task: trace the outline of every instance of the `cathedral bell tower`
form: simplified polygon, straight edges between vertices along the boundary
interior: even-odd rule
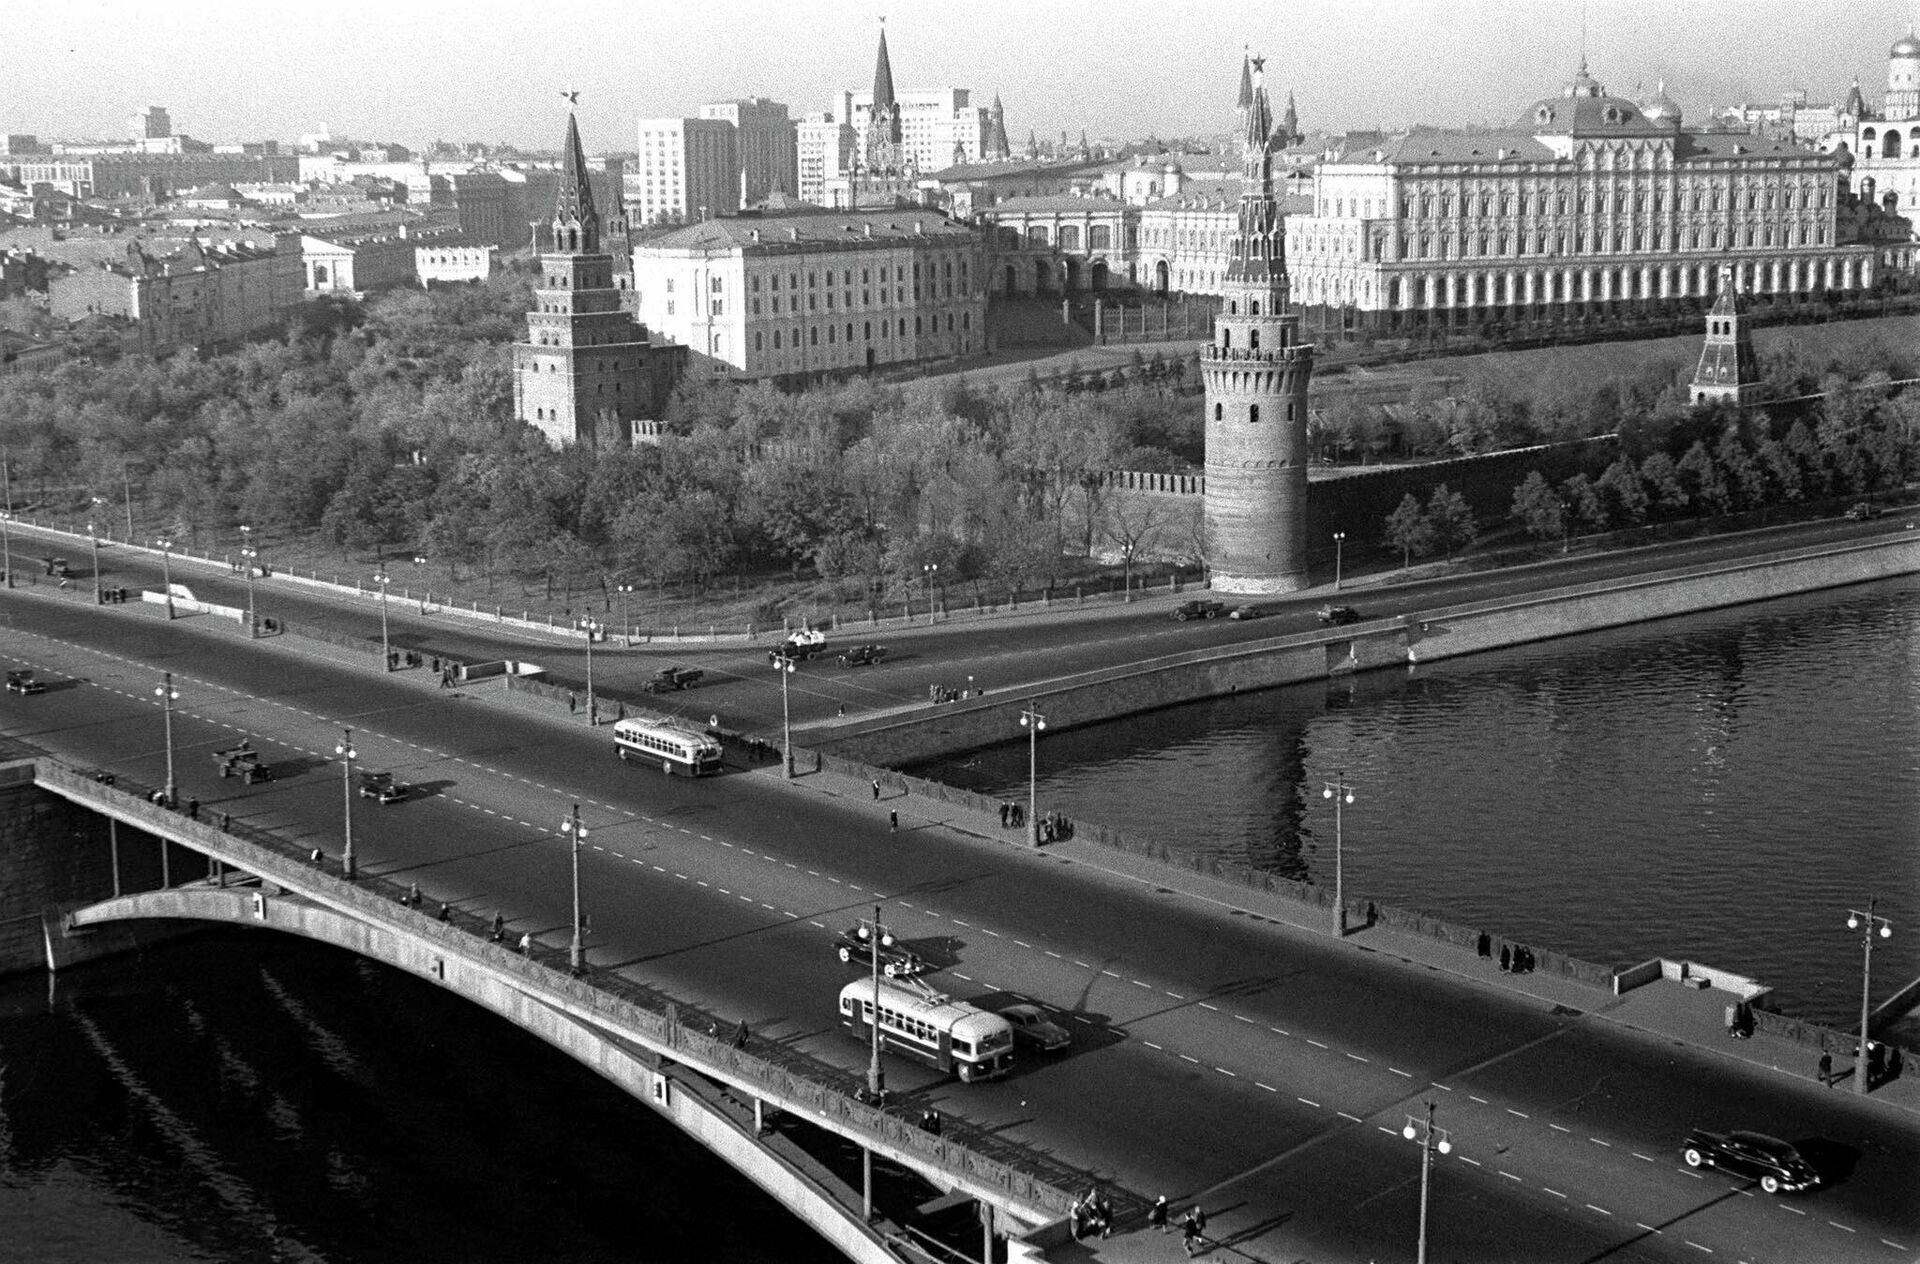
[[[1290,309],[1283,220],[1273,178],[1274,125],[1264,83],[1263,58],[1252,58],[1252,99],[1244,114],[1244,182],[1223,293],[1225,304],[1201,358],[1206,401],[1204,527],[1213,589],[1233,594],[1262,595],[1292,592],[1308,586],[1305,533],[1308,386],[1312,368],[1312,347],[1301,343],[1298,317]]]

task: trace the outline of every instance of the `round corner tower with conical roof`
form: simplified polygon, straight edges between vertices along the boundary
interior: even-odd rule
[[[1273,125],[1260,58],[1253,58],[1253,97],[1245,112],[1245,166],[1237,229],[1223,289],[1224,304],[1201,360],[1206,399],[1204,524],[1207,558],[1215,590],[1248,595],[1291,592],[1308,586],[1305,532],[1308,391],[1313,348],[1301,342],[1298,316],[1291,312],[1282,215],[1273,180]]]

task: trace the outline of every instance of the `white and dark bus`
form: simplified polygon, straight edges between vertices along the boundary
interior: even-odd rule
[[[636,759],[657,764],[669,775],[680,772],[695,776],[718,773],[722,766],[722,748],[714,738],[680,727],[630,718],[618,721],[612,726],[616,753],[623,761]]]
[[[1013,1064],[1013,1035],[1011,1025],[1001,1016],[927,989],[883,980],[878,985],[880,1038],[883,1046],[941,1069],[967,1082],[1004,1075]],[[839,996],[840,1023],[850,1036],[870,1043],[876,990],[871,980],[846,984]]]

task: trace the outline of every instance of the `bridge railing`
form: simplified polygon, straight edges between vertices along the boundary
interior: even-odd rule
[[[936,1135],[888,1109],[860,1101],[861,1077],[780,1043],[756,1041],[737,1049],[719,1018],[634,979],[609,973],[579,979],[570,975],[566,950],[530,942],[527,954],[493,939],[490,921],[449,907],[446,920],[408,904],[408,886],[370,875],[350,882],[312,862],[313,849],[261,828],[193,820],[152,800],[157,789],[115,777],[110,783],[43,754],[36,762],[36,780],[71,797],[108,807],[116,817],[352,917],[431,942],[512,979],[530,995],[654,1048],[673,1061],[788,1111],[957,1178],[955,1183],[994,1189],[1006,1200],[1048,1217],[1064,1216],[1089,1175],[956,1119]]]

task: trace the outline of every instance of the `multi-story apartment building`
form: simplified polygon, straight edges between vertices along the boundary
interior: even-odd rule
[[[799,192],[797,122],[789,117],[787,105],[759,97],[732,101],[708,103],[702,107],[701,118],[724,120],[734,126],[736,151],[741,171],[742,206],[759,204],[775,191],[794,198]]]
[[[635,246],[634,279],[640,314],[650,329],[688,347],[696,372],[745,378],[801,377],[953,357],[984,350],[985,279],[982,240],[972,228],[931,211],[830,211],[774,216],[745,215],[692,225]]]
[[[860,136],[850,123],[830,113],[809,114],[797,127],[797,191],[801,201],[822,206],[826,205],[828,183],[855,166],[860,152]]]
[[[741,206],[741,169],[734,125],[723,119],[665,118],[638,121],[638,154],[632,179],[626,183],[627,202],[639,226],[692,221],[732,212]]]
[[[272,328],[303,299],[299,237],[286,235],[272,242],[215,244],[192,240],[177,254],[165,257],[150,256],[138,243],[129,245],[123,259],[82,270],[53,281],[48,305],[53,314],[71,321],[95,315],[119,317],[133,323],[139,349],[153,355],[229,345]]]

